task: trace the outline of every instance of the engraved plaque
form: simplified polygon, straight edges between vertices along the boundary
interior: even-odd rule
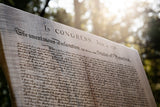
[[[101,107],[157,107],[151,91],[148,81],[139,56],[137,51],[126,47],[122,45],[83,31],[63,25],[17,9],[0,4],[0,48],[1,62],[11,89],[12,103],[13,106],[24,107],[30,107],[34,106],[39,107]]]

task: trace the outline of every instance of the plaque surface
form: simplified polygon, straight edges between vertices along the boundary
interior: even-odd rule
[[[0,48],[1,62],[11,89],[12,101],[12,106],[25,107],[30,107],[34,106],[39,107],[49,106],[58,107],[157,107],[149,85],[144,69],[137,51],[95,35],[66,26],[40,17],[2,4],[0,4]]]

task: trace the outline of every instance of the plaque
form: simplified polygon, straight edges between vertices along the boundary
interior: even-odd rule
[[[0,4],[0,61],[3,66],[4,72],[10,87],[12,106],[21,107],[62,107],[156,107],[155,101],[138,53],[135,49],[131,49],[122,45],[103,38],[77,29],[52,21],[2,4]]]

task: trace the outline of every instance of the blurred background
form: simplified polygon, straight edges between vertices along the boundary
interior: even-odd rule
[[[138,50],[142,60],[143,65],[149,80],[152,90],[154,96],[158,107],[160,107],[160,0],[0,0],[0,2],[19,9],[53,20],[61,23],[67,25],[89,32],[108,39]],[[5,79],[1,68],[0,71],[0,107],[6,107],[11,106],[8,89],[7,83]]]

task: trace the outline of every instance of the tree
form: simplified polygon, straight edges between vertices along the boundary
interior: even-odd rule
[[[52,15],[54,19],[54,21],[55,21],[71,26],[73,26],[72,18],[71,14],[67,13],[63,8],[58,8],[56,12],[52,13]]]
[[[156,16],[152,16],[154,17],[151,17],[148,23],[148,26],[143,34],[143,38],[145,39],[145,43],[142,48],[141,56],[143,56],[143,59],[145,70],[149,79],[149,83],[150,82],[153,93],[158,106],[160,107],[160,76],[160,45],[160,18]]]
[[[40,15],[40,16],[44,17],[45,13],[45,10],[48,5],[48,4],[50,0],[46,0],[45,4],[43,8],[42,9],[41,4],[43,4],[41,0],[0,0],[0,3],[3,3],[16,8],[26,11],[31,13]]]
[[[85,28],[87,20],[86,18],[82,18],[85,14],[87,10],[86,11],[85,4],[85,0],[81,1],[81,2],[78,0],[74,0],[74,15],[75,13],[74,18],[74,27],[80,29],[86,30],[86,26]]]
[[[11,105],[10,95],[8,85],[6,79],[2,70],[1,65],[0,66],[0,107],[10,107]]]

